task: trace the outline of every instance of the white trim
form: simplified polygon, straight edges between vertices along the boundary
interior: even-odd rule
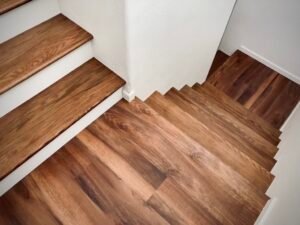
[[[7,176],[0,182],[0,196],[1,196],[21,180],[51,156],[58,150],[84,129],[109,109],[120,100],[122,99],[122,87],[114,93],[97,106],[65,131],[57,137],[46,146],[39,151],[20,166]]]
[[[128,83],[127,83],[124,88],[123,91],[123,98],[129,102],[133,101],[135,97],[135,92]]]
[[[278,200],[277,198],[272,198],[274,199],[270,199],[265,206],[255,224],[256,225],[264,225],[266,221],[276,204],[277,204]]]
[[[1,95],[0,96],[0,118],[9,112],[28,100],[48,87],[81,65],[93,57],[93,52],[91,44],[91,41],[76,49],[70,53],[48,66],[31,77],[22,82],[16,86],[10,89]]]
[[[250,56],[260,62],[274,70],[287,78],[295,82],[300,85],[300,77],[292,73],[285,69],[273,62],[269,60],[255,52],[242,45],[240,48],[241,51],[246,54]]]

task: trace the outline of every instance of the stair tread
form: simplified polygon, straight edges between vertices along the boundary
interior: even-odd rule
[[[251,146],[237,135],[231,133],[231,131],[224,124],[222,120],[210,113],[203,107],[197,103],[198,93],[191,88],[183,90],[185,91],[180,91],[180,97],[190,104],[187,105],[191,108],[186,108],[186,105],[180,105],[180,107],[184,109],[194,117],[199,120],[215,132],[222,136],[225,139],[237,148],[238,148],[245,154],[269,171],[272,169],[276,162],[277,161],[263,152],[259,152]]]
[[[239,136],[243,140],[260,152],[261,151],[273,158],[276,154],[278,150],[277,146],[270,142],[262,136],[260,135],[254,130],[245,125],[238,120],[237,120],[235,116],[228,112],[220,105],[208,96],[203,92],[204,87],[197,89],[197,97],[196,102],[203,107],[210,113],[221,119],[224,125],[229,130],[234,134]],[[189,89],[186,91],[193,90],[187,86],[182,89]]]
[[[0,94],[1,94],[33,75],[70,52],[92,39],[92,35],[81,28],[63,15],[60,14],[35,27],[30,29],[19,35],[1,44],[0,45]]]
[[[13,9],[26,3],[32,1],[30,0],[1,0],[0,3],[0,15],[1,15]]]
[[[242,123],[252,129],[260,135],[269,141],[274,145],[277,145],[280,141],[279,137],[281,134],[280,130],[274,128],[259,116],[253,113],[232,99],[221,91],[220,91],[206,81],[202,86],[198,84],[194,84],[193,89],[196,91],[200,91],[206,94],[211,100],[216,102],[225,110],[230,113]]]
[[[92,59],[87,62],[39,94],[23,104],[0,119],[0,177],[1,179],[7,175],[26,160],[65,130],[84,115],[123,85],[124,81],[95,59]]]
[[[206,219],[211,217],[225,224],[236,224],[241,221],[244,224],[253,224],[263,206],[267,202],[268,198],[259,192],[247,190],[247,186],[242,183],[238,186],[233,187],[226,166],[198,144],[144,103],[137,99],[129,104],[124,101],[120,102],[92,125],[89,129],[92,133],[96,133],[109,145],[119,141],[120,139],[125,141],[124,145],[115,145],[114,148],[126,148],[128,152],[134,149],[161,171],[167,175],[167,179],[162,184],[157,191],[167,182],[171,182],[193,199],[198,208],[202,213],[198,216],[203,216],[204,224],[219,224]],[[238,209],[240,213],[237,215],[233,208]],[[239,210],[242,205],[243,210]]]
[[[265,193],[273,179],[273,175],[247,156],[234,146],[233,146],[221,136],[211,130],[202,123],[179,107],[176,103],[180,101],[178,93],[174,88],[165,95],[165,97],[157,93],[154,94],[145,102],[171,123],[181,130],[194,140],[221,160],[226,164],[236,171],[256,190],[256,189],[262,193]]]

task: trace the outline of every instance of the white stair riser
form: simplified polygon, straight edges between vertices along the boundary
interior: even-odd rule
[[[59,5],[57,0],[34,0],[8,12],[0,16],[0,43],[4,42],[37,25],[43,22],[60,13]]]
[[[11,111],[16,108],[54,83],[59,80],[72,71],[93,57],[92,45],[90,41],[55,62],[29,78],[4,93],[0,97],[0,118]]]
[[[50,157],[58,150],[84,129],[104,113],[120,100],[122,99],[122,87],[114,93],[93,109],[56,138],[16,169],[3,179],[0,183],[0,196],[1,196],[21,180],[36,168],[42,163]]]

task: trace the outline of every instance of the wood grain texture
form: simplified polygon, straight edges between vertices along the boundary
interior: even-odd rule
[[[214,86],[219,90],[223,92],[242,105],[258,115],[277,129],[281,127],[300,100],[300,86],[255,60],[240,51],[236,51],[227,61],[208,78],[207,82]]]
[[[124,81],[96,60],[92,59],[41,93],[0,119],[0,178],[5,176],[48,143],[56,137],[107,97],[123,85]]]
[[[216,54],[213,62],[208,75],[208,78],[221,66],[224,64],[229,57],[229,56],[222,52],[223,51],[218,50]]]
[[[268,199],[264,192],[273,178],[271,174],[245,155],[238,149],[228,145],[226,140],[216,143],[223,138],[210,130],[205,124],[190,115],[181,108],[179,100],[171,101],[172,91],[164,97],[156,93],[144,103],[137,99],[130,103],[122,100],[78,135],[0,199],[0,221],[6,224],[14,223],[19,224],[45,224],[88,225],[92,224],[109,225],[129,224],[136,225],[199,225],[253,225]]]
[[[1,15],[7,12],[24,4],[31,1],[32,0],[1,0],[0,3],[0,15]]]
[[[187,112],[191,114],[191,115],[199,120],[207,126],[212,130],[217,133],[224,138],[241,151],[253,160],[260,164],[262,166],[269,171],[272,169],[276,162],[273,158],[269,156],[266,152],[262,151],[257,151],[257,149],[246,142],[238,135],[234,134],[230,129],[226,123],[225,125],[222,119],[218,118],[205,109],[206,108],[197,103],[197,97],[198,97],[197,93],[190,88],[186,88],[180,92],[180,97],[190,104],[188,104],[189,107],[180,103],[183,103],[178,101],[178,105]]]
[[[77,25],[62,15],[57,15],[51,19],[5,42],[0,44],[0,94],[1,94],[41,70],[83,44],[92,39],[92,36]]]
[[[183,131],[183,132],[196,141],[206,149],[216,156],[235,171],[236,171],[248,181],[245,181],[241,178],[232,179],[232,181],[239,179],[241,183],[250,183],[250,185],[258,189],[261,193],[265,193],[274,178],[270,173],[246,155],[238,148],[233,145],[217,133],[210,129],[203,123],[193,117],[178,106],[177,104],[185,105],[187,107],[194,107],[187,104],[180,96],[176,90],[172,89],[164,97],[157,93],[153,94],[146,102],[154,109],[170,122]],[[230,184],[236,185],[235,181]]]

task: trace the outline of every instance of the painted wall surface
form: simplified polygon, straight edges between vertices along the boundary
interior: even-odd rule
[[[299,192],[300,188],[300,163],[299,165],[300,157],[300,103],[298,107],[284,128],[279,147],[279,151],[276,157],[278,161],[272,172],[275,176],[275,179],[267,193],[271,198],[271,202],[269,206],[261,216],[260,220],[258,221],[257,225],[300,225],[300,196]]]
[[[125,22],[124,7],[125,1],[121,0],[91,0],[87,1],[81,0],[58,0],[60,7],[62,13],[85,29],[94,36],[93,44],[94,54],[97,59],[115,72],[124,79],[127,79],[126,56]]]
[[[27,3],[19,7],[0,16],[0,43],[1,43],[39,24],[56,15],[60,13],[59,5],[57,0],[36,0]]]
[[[147,98],[154,90],[158,90],[163,93],[172,87],[179,88],[186,84],[193,85],[196,81],[201,83],[205,80],[224,31],[233,7],[235,0],[191,0],[187,1],[177,0],[151,1],[147,0],[126,0],[127,45],[128,55],[128,70],[137,96],[143,99]]]
[[[263,62],[284,75],[300,84],[300,65],[299,61],[300,55],[300,0],[237,0],[237,2],[220,47],[221,50],[230,55],[242,46],[246,49],[246,53],[252,53],[251,55]]]

